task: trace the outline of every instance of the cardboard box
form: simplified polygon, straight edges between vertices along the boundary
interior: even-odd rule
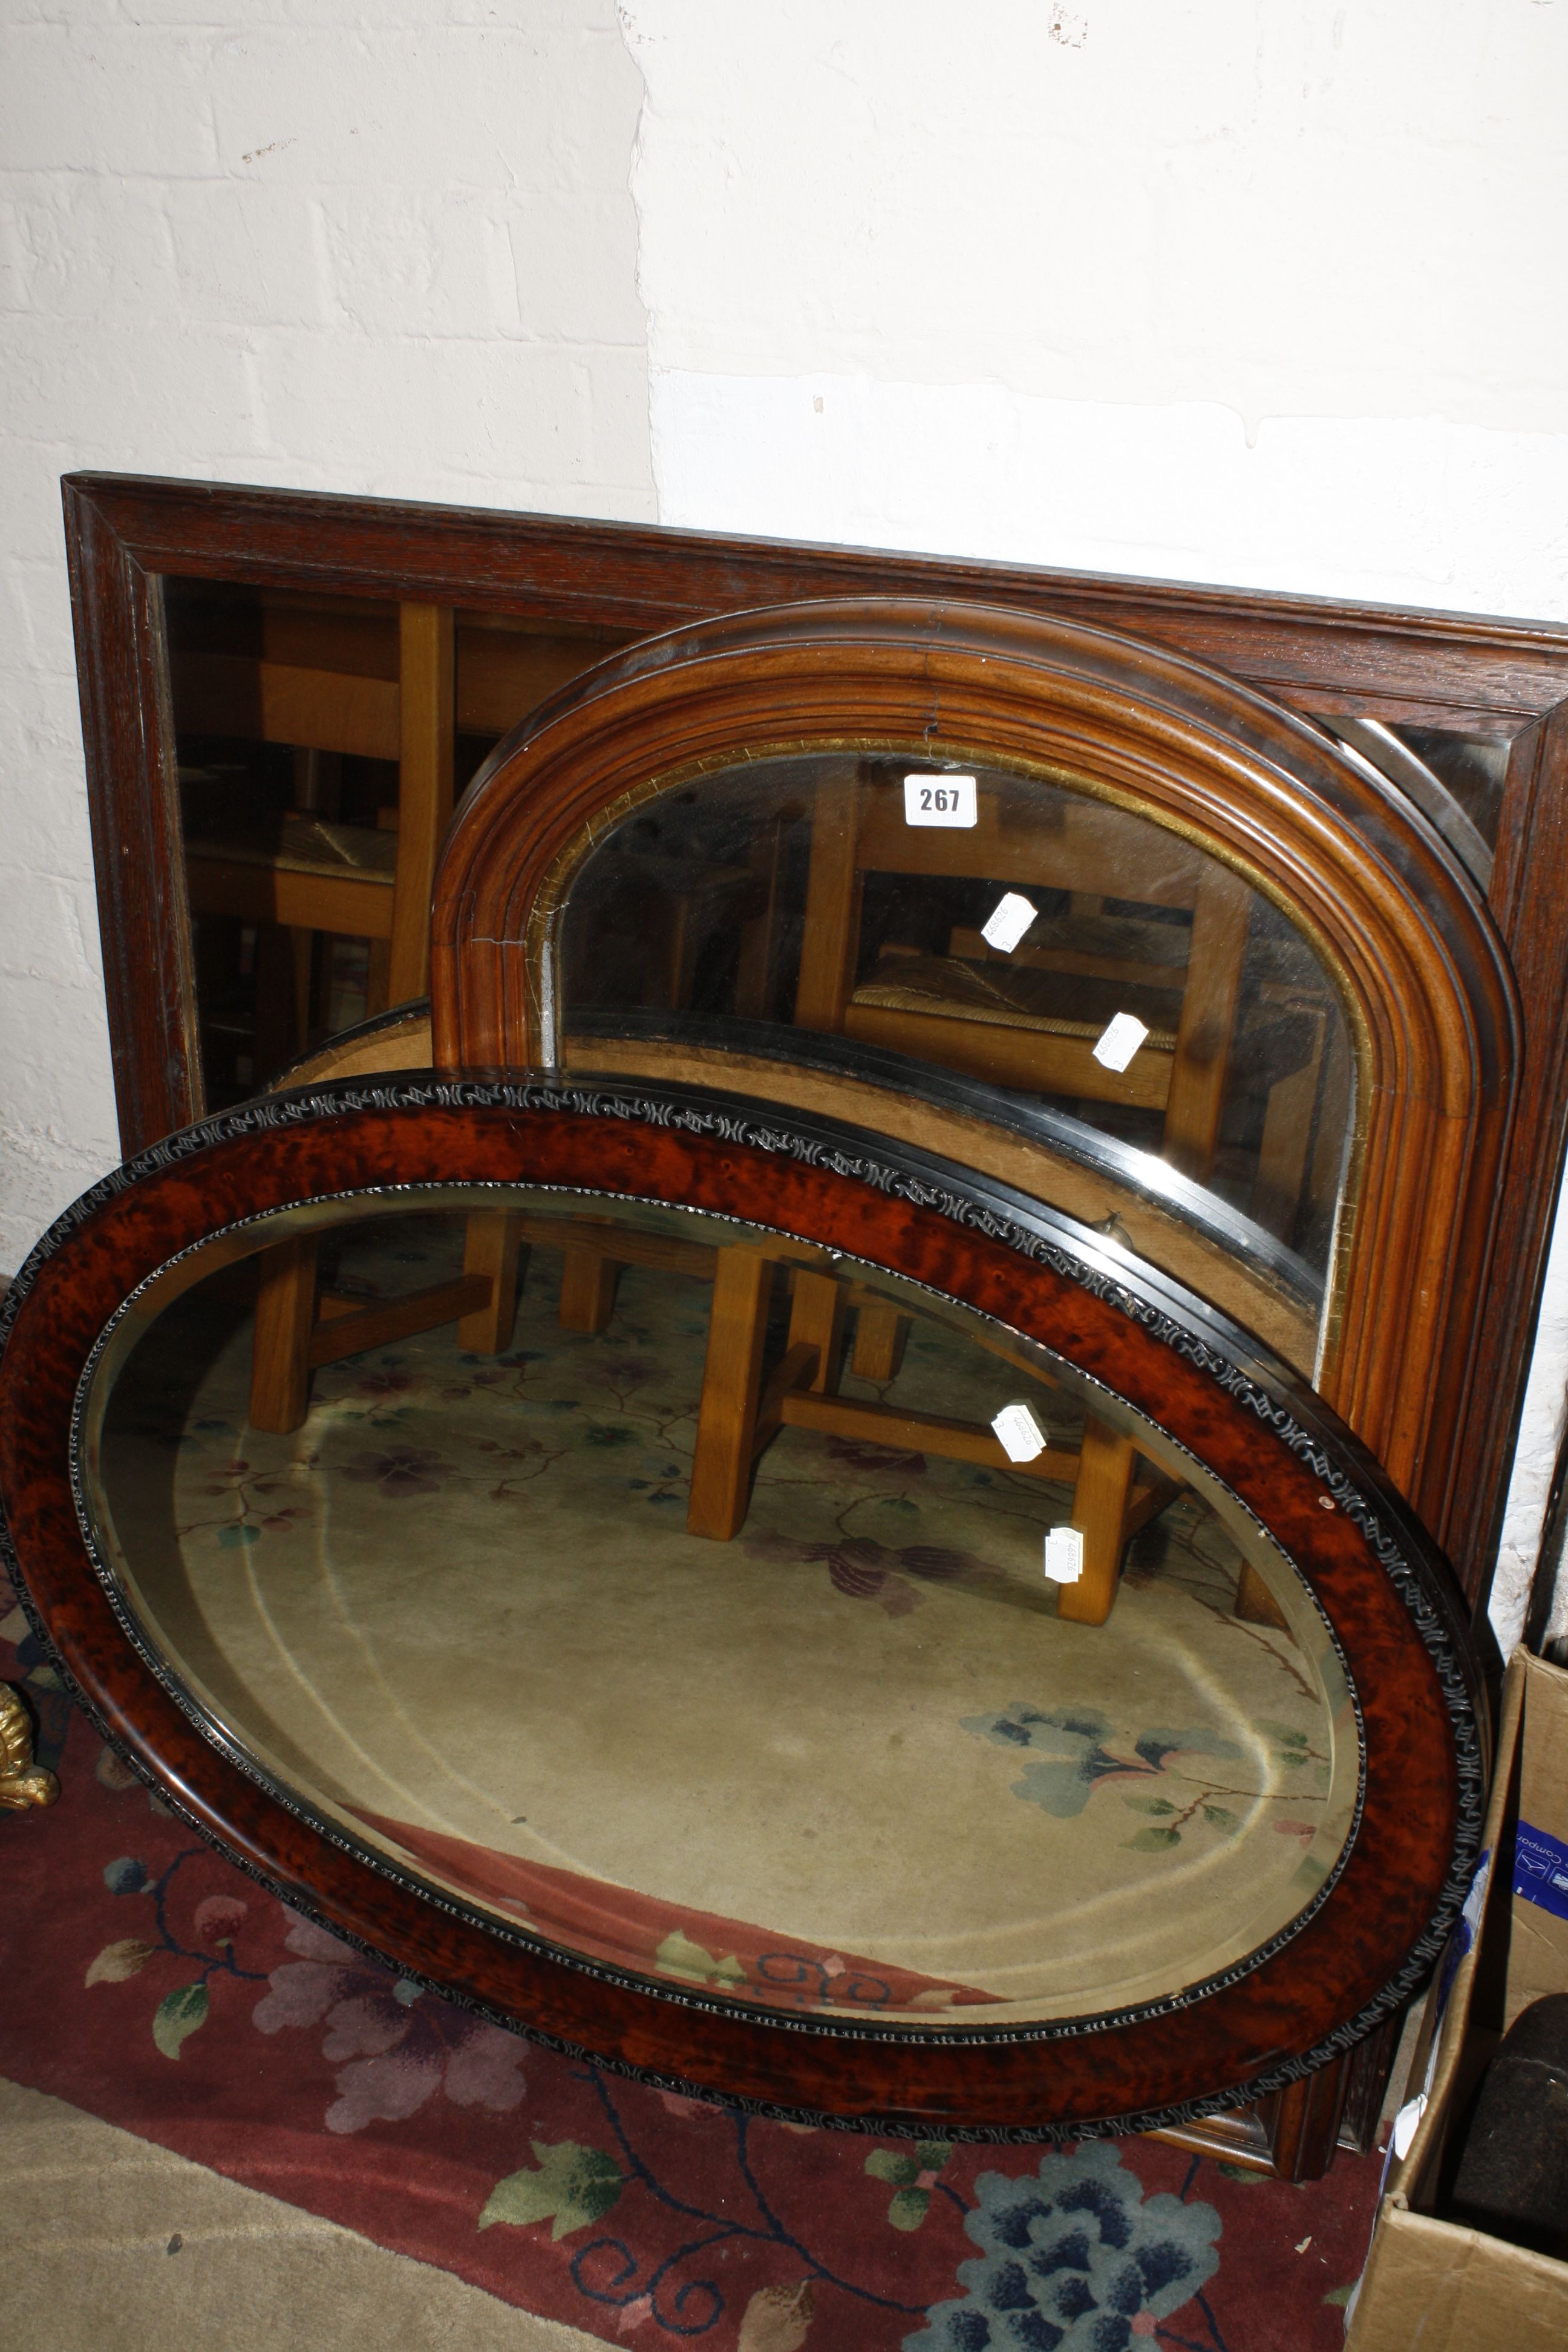
[[[1505,1684],[1495,1776],[1481,1863],[1472,1894],[1432,1990],[1394,2149],[1365,2272],[1350,2314],[1347,2352],[1560,2352],[1568,2345],[1568,2265],[1441,2217],[1446,2157],[1484,2068],[1514,2017],[1542,1994],[1568,1991],[1568,1674],[1521,1652],[1514,1654]]]

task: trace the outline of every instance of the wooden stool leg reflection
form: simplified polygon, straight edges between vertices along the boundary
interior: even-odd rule
[[[817,1360],[810,1380],[804,1384],[812,1393],[837,1393],[845,1293],[836,1279],[798,1267],[795,1272],[787,1346],[790,1349],[807,1345],[816,1349]]]
[[[481,1276],[491,1284],[486,1305],[461,1317],[457,1323],[457,1337],[459,1347],[479,1353],[500,1354],[510,1341],[515,1318],[520,1244],[519,1218],[503,1211],[471,1213],[467,1221],[463,1263],[465,1275]]]
[[[597,1250],[570,1246],[565,1248],[558,1321],[563,1328],[599,1334],[607,1328],[613,1310],[620,1265]]]
[[[1078,1582],[1058,1586],[1058,1615],[1067,1621],[1097,1626],[1105,1623],[1115,1599],[1126,1537],[1125,1530],[1136,1458],[1132,1441],[1091,1416],[1085,1416],[1071,1522],[1083,1536],[1083,1568]]]
[[[310,1347],[316,1312],[318,1245],[314,1236],[304,1236],[277,1245],[261,1255],[256,1310],[249,1413],[252,1427],[273,1433],[289,1433],[302,1425],[307,1409],[310,1374]]]
[[[773,1265],[757,1251],[731,1247],[718,1250],[688,1516],[689,1532],[724,1540],[733,1537],[745,1517],[750,1491]]]
[[[890,1305],[868,1300],[858,1307],[851,1367],[856,1375],[880,1386],[893,1381],[900,1369],[910,1319]]]

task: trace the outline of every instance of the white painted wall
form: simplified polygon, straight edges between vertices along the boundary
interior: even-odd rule
[[[1568,195],[1568,5],[1528,0],[1365,0],[1289,8],[1261,0],[973,0],[963,9],[895,0],[796,0],[759,11],[716,0],[622,0],[630,44],[648,86],[636,166],[660,513],[666,520],[1568,619],[1568,313],[1553,295],[1553,256]]]
[[[1568,618],[1568,322],[1552,278],[1567,174],[1568,0],[1361,0],[1291,9],[1259,0],[0,0],[5,407],[0,673],[0,1265],[14,1265],[43,1222],[114,1154],[56,478],[89,465],[634,517],[696,524]],[[1560,1331],[1538,1363],[1534,1477],[1568,1360],[1568,1246],[1563,1247]],[[1513,1542],[1533,1554],[1527,1476]]]
[[[645,323],[636,288],[637,225],[626,180],[642,88],[606,0],[0,0],[0,1267],[14,1267],[48,1219],[118,1155],[102,1001],[58,481],[65,470],[100,467],[633,518],[652,517]]]

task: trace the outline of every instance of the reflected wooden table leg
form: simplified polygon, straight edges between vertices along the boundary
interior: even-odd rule
[[[758,1251],[730,1247],[718,1250],[687,1523],[689,1532],[723,1540],[734,1536],[745,1516],[751,1483],[773,1264]]]
[[[858,1303],[851,1366],[855,1374],[879,1386],[891,1382],[900,1370],[910,1319],[892,1307],[879,1301],[867,1300]]]
[[[1136,1458],[1133,1442],[1093,1417],[1085,1416],[1071,1522],[1083,1536],[1083,1568],[1078,1581],[1058,1587],[1058,1615],[1066,1621],[1099,1626],[1106,1622],[1115,1599],[1126,1535],[1125,1526]]]
[[[597,1250],[569,1245],[564,1251],[559,1318],[562,1328],[598,1334],[608,1328],[621,1265]]]
[[[479,1353],[500,1354],[509,1345],[515,1318],[521,1228],[518,1217],[504,1211],[472,1212],[466,1222],[464,1275],[483,1276],[492,1286],[486,1305],[462,1317],[457,1323],[457,1339],[460,1348]]]
[[[316,1238],[305,1235],[279,1244],[262,1255],[257,1300],[249,1411],[250,1424],[258,1431],[289,1434],[303,1423],[308,1405],[311,1339],[316,1313],[318,1255]]]
[[[791,1350],[808,1346],[816,1350],[816,1362],[808,1379],[801,1384],[816,1394],[837,1393],[845,1293],[836,1278],[798,1267],[795,1271],[787,1347]]]

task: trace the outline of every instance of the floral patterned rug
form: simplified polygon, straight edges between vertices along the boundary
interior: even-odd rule
[[[757,2121],[638,2086],[506,2035],[372,1965],[270,1897],[199,1842],[132,1777],[71,1708],[0,1583],[0,1678],[26,1683],[42,1722],[41,1759],[60,1771],[64,1794],[51,1812],[0,1816],[0,2072],[535,2312],[642,2352],[682,2342],[732,2352],[1116,2352],[1146,2341],[1186,2352],[1334,2352],[1371,2230],[1380,2160],[1341,2156],[1322,2183],[1289,2188],[1142,2138],[1042,2149],[902,2144]]]

